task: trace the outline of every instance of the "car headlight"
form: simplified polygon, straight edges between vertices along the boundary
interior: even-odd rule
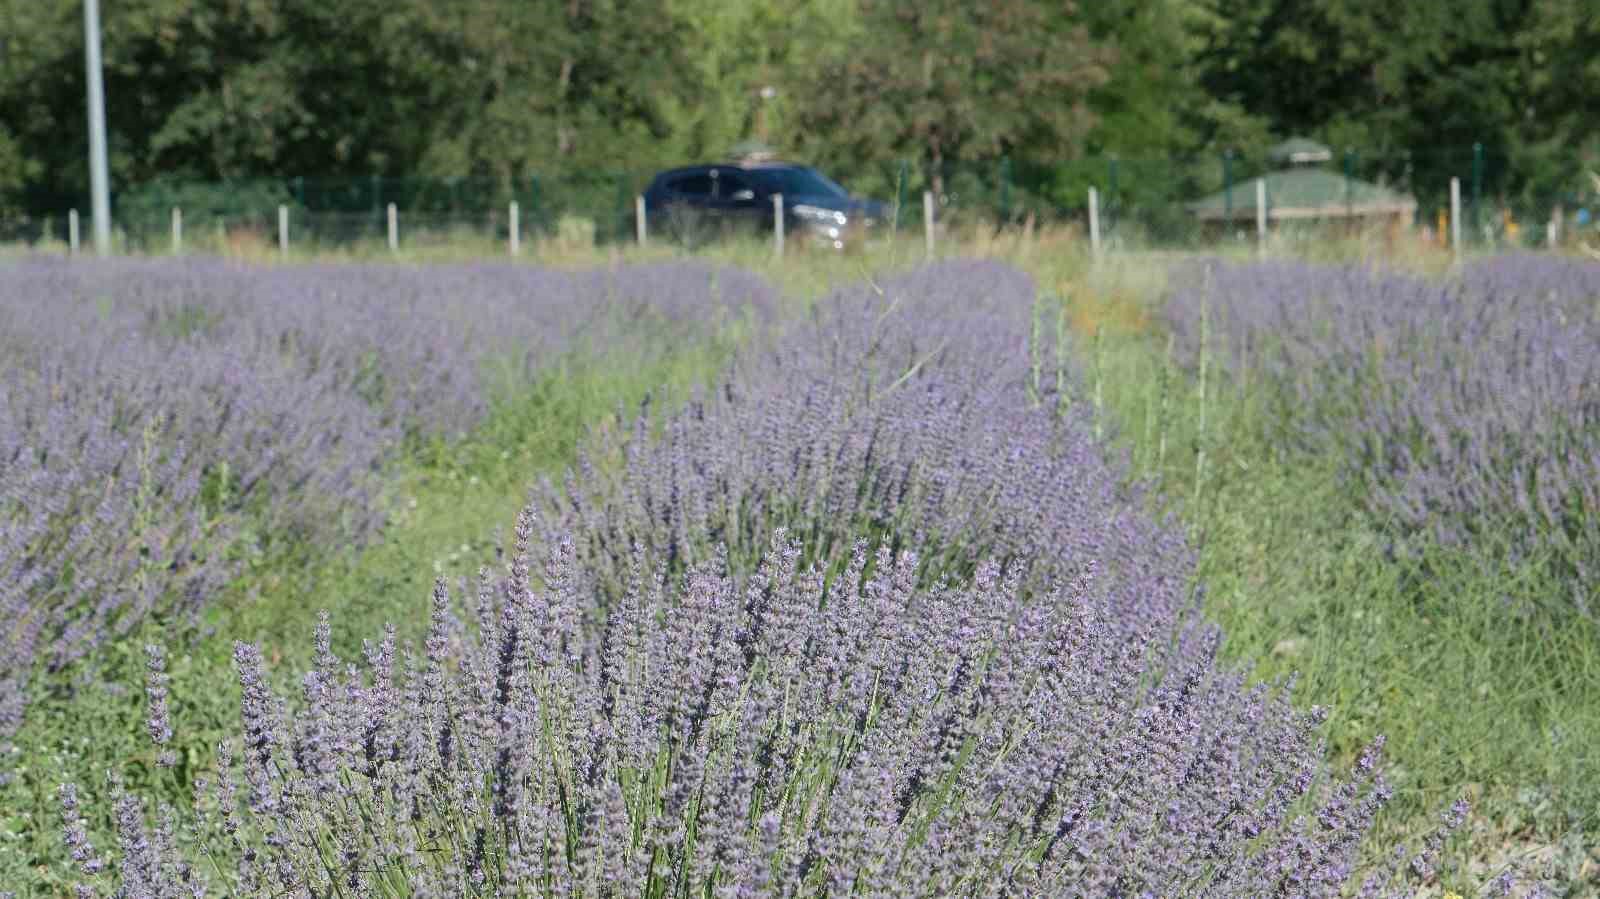
[[[848,220],[846,213],[805,204],[798,204],[792,207],[794,214],[804,219],[821,223],[831,223],[844,226]]]

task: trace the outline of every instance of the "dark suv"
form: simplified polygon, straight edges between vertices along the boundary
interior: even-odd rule
[[[644,193],[648,229],[691,244],[718,232],[770,230],[773,223],[774,195],[781,194],[786,231],[839,249],[859,239],[864,230],[884,221],[886,213],[883,203],[852,197],[844,188],[811,167],[780,162],[756,162],[696,165],[658,173]]]

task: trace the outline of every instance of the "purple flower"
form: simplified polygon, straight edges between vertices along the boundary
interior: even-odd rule
[[[158,750],[158,766],[171,767],[176,761],[175,753],[165,748],[172,736],[167,706],[168,684],[169,678],[165,671],[165,652],[158,644],[148,644],[145,648],[147,656],[146,690],[147,702],[147,732]]]
[[[846,288],[745,351],[720,389],[626,438],[595,437],[586,455],[619,463],[577,467],[565,492],[547,491],[519,516],[501,575],[481,575],[470,627],[456,628],[449,590],[435,585],[420,659],[389,630],[336,682],[326,620],[312,633],[318,662],[302,681],[305,711],[289,729],[257,648],[236,643],[247,804],[220,798],[239,868],[240,895],[319,894],[403,883],[420,893],[755,895],[858,892],[865,895],[1336,895],[1349,875],[1356,843],[1387,796],[1375,752],[1346,777],[1323,770],[1322,713],[1295,709],[1285,688],[1254,687],[1216,661],[1219,633],[1196,613],[1189,589],[1195,558],[1176,522],[1154,518],[1121,459],[1098,441],[1083,403],[1061,404],[1027,367],[1034,288],[1024,275],[991,263],[948,263],[919,270],[874,289]]]

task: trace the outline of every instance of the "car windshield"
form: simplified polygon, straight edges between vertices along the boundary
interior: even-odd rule
[[[794,196],[817,196],[846,198],[850,195],[844,188],[814,169],[802,167],[759,170],[759,176],[767,186],[769,191]]]

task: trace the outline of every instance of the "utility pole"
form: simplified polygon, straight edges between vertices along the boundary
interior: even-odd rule
[[[109,191],[98,0],[84,0],[84,19],[88,108],[91,197],[94,242],[98,256],[108,256],[111,250]]]

